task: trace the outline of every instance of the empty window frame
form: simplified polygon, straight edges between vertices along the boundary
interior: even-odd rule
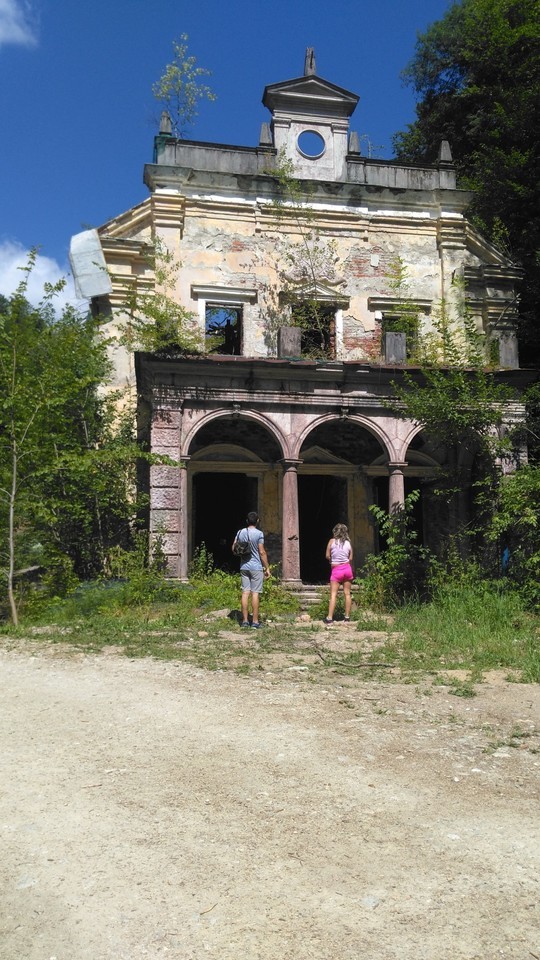
[[[301,328],[301,352],[304,357],[335,359],[336,355],[336,305],[320,301],[310,300],[294,303],[291,308],[291,314],[292,324]]]
[[[206,302],[205,311],[205,350],[209,353],[228,355],[240,355],[242,350],[242,331],[243,311],[242,306],[233,306],[225,304]]]
[[[387,333],[404,333],[406,338],[405,342],[406,354],[408,360],[414,355],[418,345],[419,323],[418,313],[412,310],[404,311],[400,312],[384,312],[382,316],[381,331],[383,335]]]

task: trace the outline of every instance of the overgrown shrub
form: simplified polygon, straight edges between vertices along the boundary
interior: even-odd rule
[[[490,539],[498,544],[500,560],[500,572],[515,585],[526,602],[532,607],[540,609],[540,466],[525,467],[503,478],[499,488],[498,502],[489,532]]]
[[[389,513],[376,506],[370,507],[378,526],[380,536],[386,546],[377,556],[372,554],[367,557],[363,571],[360,596],[363,605],[379,610],[399,606],[412,598],[418,598],[424,595],[432,557],[430,551],[418,544],[418,535],[413,525],[413,514],[414,506],[420,495],[419,490],[414,490],[405,499],[404,505],[395,509]]]

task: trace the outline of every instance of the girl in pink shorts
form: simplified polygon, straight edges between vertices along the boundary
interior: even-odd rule
[[[353,559],[353,552],[346,524],[339,523],[333,529],[333,537],[329,540],[326,550],[326,558],[331,564],[330,587],[330,595],[328,615],[324,622],[329,626],[333,623],[334,612],[340,584],[343,585],[345,608],[344,622],[349,622],[352,601],[351,586],[354,576],[352,567]]]

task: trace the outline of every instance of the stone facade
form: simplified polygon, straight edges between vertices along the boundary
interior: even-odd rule
[[[398,256],[408,271],[408,297],[426,331],[443,298],[451,311],[456,297],[454,279],[459,276],[478,329],[500,343],[501,364],[517,368],[515,268],[475,231],[464,215],[469,196],[457,188],[449,146],[443,143],[437,163],[427,168],[362,157],[348,123],[359,98],[317,76],[312,55],[302,77],[266,87],[263,98],[272,120],[262,128],[259,146],[248,148],[174,139],[165,123],[155,141],[154,162],[144,168],[150,197],[98,230],[113,289],[106,299],[113,329],[122,319],[126,286],[152,292],[156,281],[146,253],[157,238],[180,264],[174,298],[192,314],[192,326],[206,347],[199,356],[130,354],[118,346],[115,357],[117,385],[136,384],[140,400],[140,429],[155,452],[170,455],[180,466],[153,466],[148,475],[151,532],[161,535],[172,575],[185,579],[194,550],[203,540],[220,565],[229,562],[231,541],[249,509],[259,510],[271,561],[280,565],[284,581],[324,579],[324,546],[335,522],[346,521],[351,529],[358,560],[378,546],[368,506],[402,503],[407,488],[421,484],[424,491],[418,518],[425,541],[431,543],[441,522],[440,509],[429,497],[429,479],[445,454],[413,424],[391,416],[385,403],[406,362],[402,340],[383,336],[385,320],[396,310],[396,292],[388,276]],[[295,309],[316,304],[328,322],[324,359],[309,356],[309,337],[295,326]],[[301,189],[290,197],[276,175],[289,160]]]

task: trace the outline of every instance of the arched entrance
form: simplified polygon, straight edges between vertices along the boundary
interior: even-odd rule
[[[302,444],[300,455],[302,462],[298,475],[300,557],[300,572],[302,580],[309,583],[325,582],[328,578],[328,564],[325,558],[325,549],[334,525],[343,521],[348,525],[354,547],[356,565],[360,564],[364,556],[374,548],[373,529],[369,514],[369,505],[374,502],[372,483],[362,469],[385,454],[382,445],[373,433],[354,420],[337,418],[325,422],[311,431]]]
[[[420,495],[414,506],[413,519],[419,543],[436,552],[442,540],[447,536],[449,523],[448,504],[444,499],[436,495],[437,478],[447,462],[447,452],[444,446],[432,438],[424,431],[418,431],[408,446],[405,457],[407,465],[405,469],[405,496],[414,490],[418,490]]]
[[[254,510],[260,513],[270,560],[275,560],[281,545],[278,509],[280,472],[277,465],[282,456],[280,446],[271,432],[255,420],[232,416],[215,418],[200,428],[191,442],[189,450],[189,476],[188,495],[190,522],[189,539],[189,557],[203,544],[213,558],[215,567],[226,570],[236,570],[238,565],[231,556],[231,544],[237,530],[244,524],[247,512]]]

